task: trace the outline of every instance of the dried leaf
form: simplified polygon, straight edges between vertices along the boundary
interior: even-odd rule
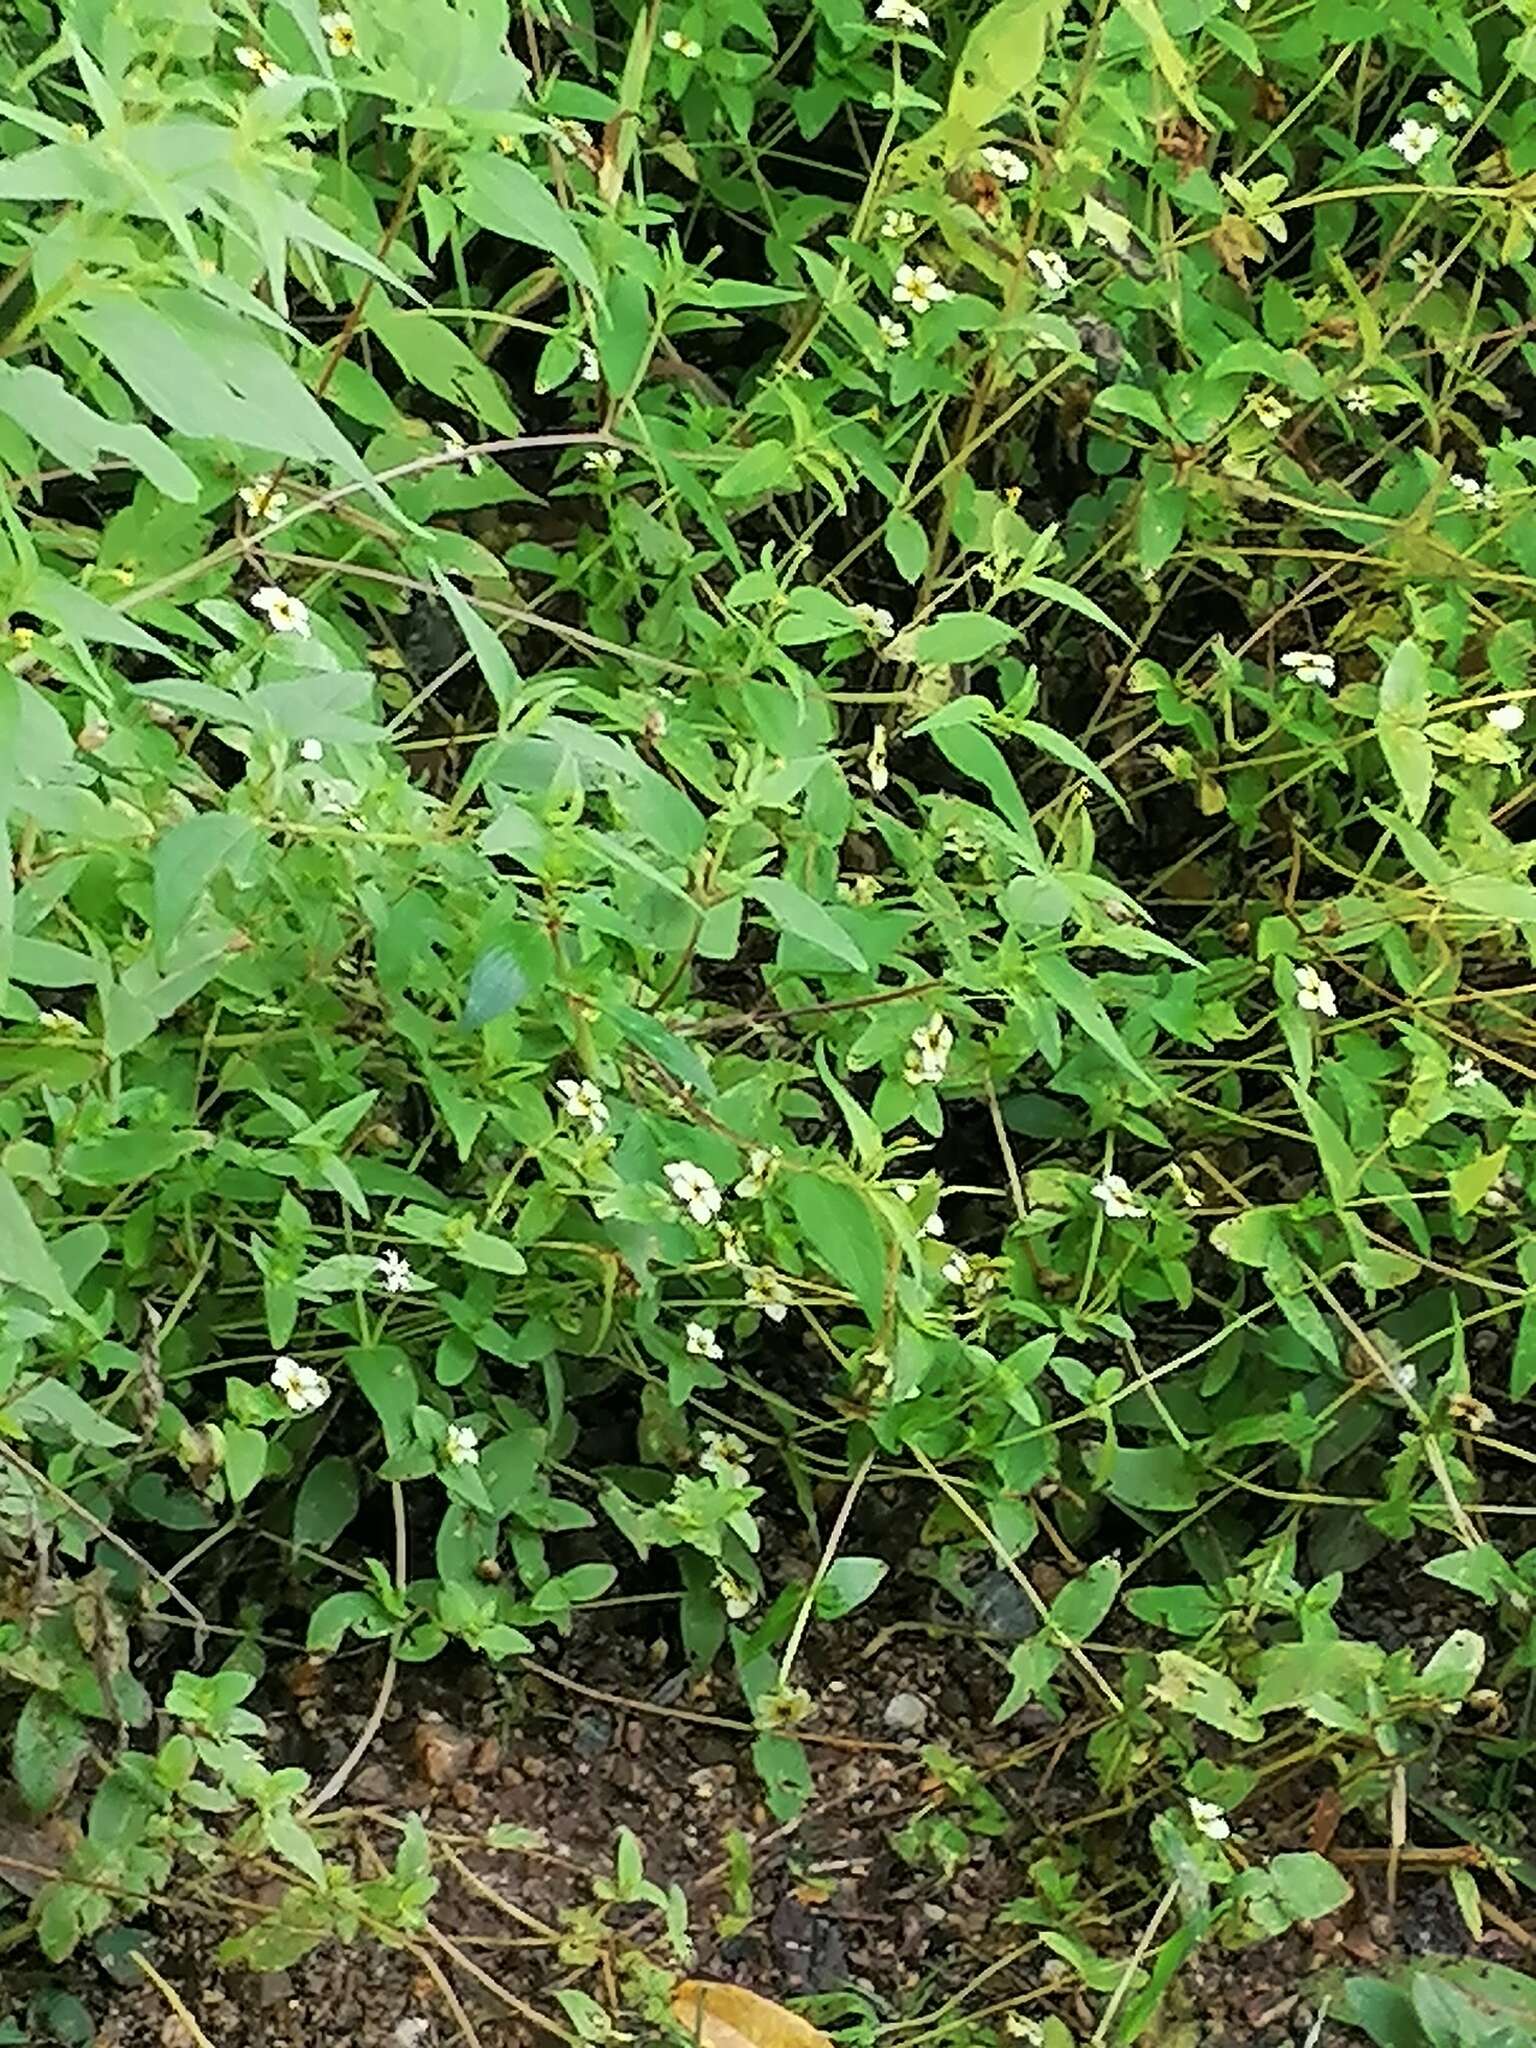
[[[705,2048],[831,2048],[830,2037],[788,2009],[741,1986],[690,1980],[678,1984],[671,1995],[671,2008],[675,2020]]]

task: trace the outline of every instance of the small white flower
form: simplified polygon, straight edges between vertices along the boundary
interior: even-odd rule
[[[594,1133],[601,1133],[606,1127],[609,1120],[609,1111],[602,1093],[594,1083],[586,1079],[561,1078],[554,1083],[567,1114],[575,1120],[589,1122]]]
[[[675,1161],[665,1165],[663,1171],[673,1197],[698,1224],[711,1223],[720,1212],[722,1205],[721,1193],[712,1176],[704,1169],[689,1161]]]
[[[289,495],[277,487],[275,479],[271,475],[263,474],[253,478],[250,483],[240,487],[237,494],[248,516],[273,521],[277,520],[289,502]]]
[[[1294,416],[1293,409],[1273,393],[1264,393],[1255,398],[1251,409],[1261,425],[1268,431],[1276,431]]]
[[[867,907],[877,900],[881,892],[880,880],[875,875],[861,873],[851,878],[840,879],[837,885],[839,897],[861,907]]]
[[[733,1620],[743,1620],[751,1613],[756,1604],[756,1597],[750,1588],[722,1567],[718,1567],[714,1586],[724,1603],[728,1617]]]
[[[334,57],[346,57],[356,53],[356,35],[354,23],[349,13],[338,10],[321,14],[319,18],[319,27],[326,36],[330,54]]]
[[[743,1440],[733,1433],[707,1429],[701,1432],[701,1448],[698,1459],[701,1469],[726,1483],[738,1485],[746,1485],[750,1476],[747,1466],[749,1452]]]
[[[1074,281],[1070,270],[1064,258],[1054,250],[1031,249],[1028,253],[1029,263],[1035,272],[1042,290],[1048,294],[1055,295],[1071,289]]]
[[[454,1467],[477,1466],[480,1458],[478,1435],[469,1425],[455,1423],[448,1426],[442,1445],[443,1457],[448,1464]]]
[[[942,1241],[946,1234],[946,1227],[941,1213],[936,1207],[924,1220],[920,1226],[920,1234]]]
[[[750,1255],[744,1235],[737,1227],[728,1222],[720,1222],[719,1227],[722,1256],[726,1263],[740,1270],[750,1266]]]
[[[568,158],[590,153],[592,149],[591,137],[587,129],[580,123],[566,118],[556,117],[549,122],[549,133],[558,150]]]
[[[895,622],[893,614],[886,608],[869,603],[860,603],[852,608],[862,629],[872,637],[884,641],[889,640],[895,634]]]
[[[77,1037],[85,1035],[85,1026],[78,1018],[63,1010],[54,1008],[40,1011],[37,1022],[44,1030],[57,1035]]]
[[[905,30],[914,31],[928,28],[929,17],[925,10],[908,0],[878,0],[875,10],[875,19],[880,22],[890,22]]]
[[[1457,1088],[1467,1088],[1480,1084],[1485,1078],[1484,1071],[1480,1063],[1469,1055],[1462,1055],[1454,1061],[1451,1070],[1452,1085]]]
[[[436,430],[442,438],[444,451],[461,459],[465,470],[471,475],[480,475],[485,467],[483,459],[471,450],[463,435],[450,422],[435,422]]]
[[[1486,723],[1502,734],[1512,734],[1522,727],[1525,715],[1524,707],[1518,703],[1506,702],[1493,707],[1486,713]]]
[[[1281,665],[1294,673],[1299,681],[1325,688],[1332,688],[1337,680],[1336,660],[1330,653],[1317,651],[1295,651],[1281,655]]]
[[[696,1321],[688,1321],[685,1332],[685,1348],[689,1355],[701,1357],[714,1362],[723,1361],[724,1353],[713,1327]]]
[[[973,1262],[964,1251],[957,1248],[951,1250],[941,1269],[941,1275],[950,1284],[964,1288],[971,1282],[973,1275]]]
[[[897,208],[888,208],[884,211],[879,232],[883,239],[902,240],[912,237],[917,231],[917,222],[914,214],[909,210]]]
[[[270,1383],[282,1396],[292,1412],[302,1414],[318,1409],[329,1399],[331,1389],[325,1377],[311,1367],[285,1355],[276,1359],[270,1375]]]
[[[761,1309],[771,1322],[782,1324],[793,1301],[793,1295],[786,1281],[776,1271],[760,1268],[753,1271],[746,1280],[744,1297],[747,1305]]]
[[[954,293],[939,278],[937,273],[929,264],[902,264],[897,267],[892,293],[893,301],[908,305],[914,317],[920,316],[932,306],[952,298]]]
[[[954,1032],[940,1013],[936,1012],[912,1033],[904,1065],[904,1075],[909,1085],[935,1085],[944,1078],[954,1042]]]
[[[1464,473],[1455,473],[1449,479],[1450,487],[1466,501],[1469,509],[1480,510],[1492,510],[1497,502],[1497,494],[1493,487],[1482,480]]]
[[[1296,1001],[1299,1008],[1331,1018],[1338,1017],[1338,1007],[1336,994],[1331,984],[1311,964],[1303,964],[1295,968]]]
[[[580,348],[579,375],[582,380],[594,384],[600,380],[600,363],[595,349],[589,344],[583,343]]]
[[[908,328],[900,321],[888,314],[882,313],[878,318],[877,324],[880,337],[885,346],[892,351],[898,351],[908,346],[910,337]]]
[[[876,795],[883,794],[889,783],[889,770],[887,756],[887,729],[883,723],[876,723],[866,757],[866,772],[871,791]]]
[[[588,450],[582,457],[582,467],[593,473],[611,475],[617,471],[623,461],[623,451],[617,448],[603,447]]]
[[[702,53],[702,47],[697,41],[675,29],[669,29],[663,33],[661,40],[663,47],[669,51],[687,60],[697,59]]]
[[[287,80],[290,74],[257,46],[245,45],[236,48],[234,55],[237,62],[254,73],[261,84],[271,86]]]
[[[406,1258],[395,1249],[389,1248],[379,1255],[376,1261],[376,1269],[381,1287],[386,1294],[398,1294],[410,1291],[414,1280],[413,1270]]]
[[[298,749],[299,757],[306,763],[315,764],[320,762],[324,755],[324,747],[322,742],[314,736],[308,736],[301,740]]]
[[[1448,123],[1453,126],[1463,125],[1471,116],[1471,106],[1457,85],[1448,80],[1440,85],[1430,89],[1426,96],[1429,102],[1437,108]]]
[[[1231,1834],[1231,1825],[1220,1806],[1202,1799],[1191,1797],[1188,1802],[1190,1814],[1199,1832],[1209,1840],[1218,1842],[1228,1839]]]
[[[1423,285],[1434,275],[1436,268],[1435,258],[1426,251],[1414,249],[1402,259],[1402,266],[1416,284]]]
[[[987,172],[1002,183],[1016,185],[1026,183],[1030,174],[1030,166],[1027,160],[1007,147],[989,146],[980,150],[981,160]]]
[[[1416,166],[1429,155],[1439,141],[1441,132],[1435,125],[1421,122],[1409,117],[1389,139],[1389,146],[1398,153],[1409,166]]]
[[[1346,411],[1357,416],[1371,414],[1375,405],[1375,393],[1370,386],[1357,382],[1344,387],[1339,394],[1340,402]]]
[[[1092,1186],[1091,1195],[1101,1204],[1108,1219],[1115,1220],[1145,1218],[1149,1212],[1145,1206],[1137,1202],[1133,1191],[1127,1180],[1119,1174],[1109,1173]]]
[[[309,609],[303,600],[289,595],[278,587],[269,585],[258,589],[249,600],[252,609],[264,614],[271,629],[280,634],[293,634],[303,638],[311,637]]]
[[[735,1194],[742,1199],[754,1199],[763,1193],[781,1161],[782,1155],[777,1147],[753,1147],[749,1149],[746,1175],[735,1185]]]

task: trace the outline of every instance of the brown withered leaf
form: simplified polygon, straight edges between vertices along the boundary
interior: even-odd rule
[[[828,2035],[774,2001],[740,1986],[688,1979],[674,1987],[670,2002],[674,2019],[704,2048],[833,2048]]]

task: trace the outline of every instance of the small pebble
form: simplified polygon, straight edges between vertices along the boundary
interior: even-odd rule
[[[929,1713],[928,1704],[916,1694],[909,1692],[897,1692],[887,1703],[883,1717],[886,1726],[900,1733],[921,1736],[926,1730]]]

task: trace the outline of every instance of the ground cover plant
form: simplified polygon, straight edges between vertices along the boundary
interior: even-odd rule
[[[965,1756],[930,1750],[931,1798],[895,1846],[943,1885],[985,1839],[1007,1837],[1033,2001],[944,2022],[951,2039],[1159,2039],[1198,1959],[1360,1913],[1362,1873],[1448,1890],[1469,1955],[1337,1976],[1332,2019],[1392,2048],[1532,2039],[1529,1846],[1536,1353],[1529,709],[1535,624],[1536,13],[1522,0],[1008,0],[505,6],[497,0],[16,1],[0,25],[0,1615],[0,1953],[18,1968],[16,2039],[78,2023],[42,1967],[127,1956],[156,1899],[262,1872],[261,1907],[227,1926],[226,1959],[276,1969],[328,1940],[410,1942],[443,1868],[419,1820],[390,1867],[360,1868],[332,1818],[412,1667],[488,1665],[512,1693],[541,1646],[631,1597],[650,1601],[671,1656],[734,1698],[772,1824],[804,1813],[821,1717],[805,1650],[871,1604],[986,1645],[1000,1736],[1049,1735],[1081,1783],[1080,1829],[1022,1839]],[[374,1711],[324,1783],[268,1728],[272,1661],[296,1639],[315,1661],[347,1659]],[[655,1959],[551,2003],[555,2032],[700,2023]],[[678,1977],[698,1931],[629,1836],[593,1910],[661,1914]],[[1098,1839],[1135,1882],[1111,1926],[1088,1911]],[[891,2019],[877,1984],[814,2015],[860,2041]],[[903,1545],[861,1536],[874,1497],[900,1502]]]

